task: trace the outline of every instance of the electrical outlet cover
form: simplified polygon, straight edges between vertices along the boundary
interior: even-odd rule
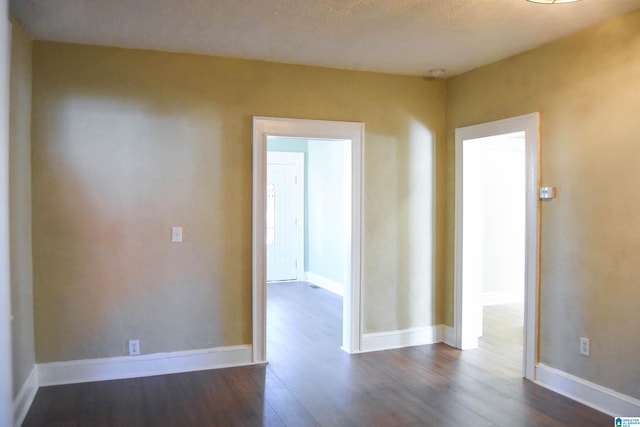
[[[579,347],[580,354],[586,356],[590,356],[590,339],[585,337],[580,337],[580,349]]]
[[[139,355],[140,353],[140,349],[139,340],[129,340],[128,345],[129,355],[133,356],[135,355]]]

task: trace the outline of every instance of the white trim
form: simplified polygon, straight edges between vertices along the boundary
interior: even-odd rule
[[[34,366],[13,402],[14,425],[17,427],[21,426],[35,397],[39,387],[38,383],[37,370],[36,366]]]
[[[523,296],[522,292],[486,292],[481,295],[481,303],[483,306],[492,305],[498,305],[518,303],[523,303]]]
[[[8,0],[0,0],[0,126],[0,425],[9,426],[13,421],[12,401],[13,397],[12,376],[13,372],[11,359],[12,355],[10,279],[9,212],[9,106],[11,47],[11,25],[8,14]]]
[[[539,363],[536,367],[536,383],[544,387],[597,410],[612,416],[628,417],[640,415],[640,400],[596,384],[554,368]]]
[[[312,272],[305,272],[304,276],[306,281],[325,289],[338,295],[343,296],[345,287],[343,283],[338,282],[323,276]]]
[[[37,377],[40,386],[55,385],[141,377],[240,366],[252,364],[252,351],[250,345],[240,345],[207,349],[152,354],[139,356],[128,356],[37,364]]]
[[[441,324],[436,326],[422,327],[392,331],[364,334],[362,341],[361,352],[366,352],[393,349],[407,347],[432,344],[442,342],[444,329]]]
[[[266,135],[254,116],[253,121],[253,166],[252,227],[252,328],[253,362],[266,361],[266,288],[266,259],[265,246],[266,220],[264,212],[266,212],[266,197],[263,190],[266,180]],[[257,212],[263,213],[258,216]]]
[[[538,349],[537,333],[538,323],[539,256],[540,205],[538,196],[539,178],[539,112],[516,117],[472,126],[463,127],[455,129],[455,222],[454,315],[454,324],[456,336],[456,347],[463,349],[477,347],[477,337],[463,337],[463,312],[463,300],[462,265],[462,158],[463,160],[462,143],[466,140],[521,131],[525,130],[526,176],[526,197],[525,278],[525,310],[523,353],[524,378],[535,380],[535,365],[537,361]]]
[[[361,281],[363,265],[361,243],[363,233],[364,151],[364,142],[365,132],[364,123],[261,117],[255,116],[253,120],[253,191],[252,242],[252,298],[253,362],[266,362],[266,352],[265,233],[265,191],[266,169],[266,136],[351,140],[352,165],[351,188],[351,239],[349,273],[350,282],[345,290],[343,305],[343,349],[351,354],[360,350],[362,314]]]
[[[455,328],[452,327],[447,325],[439,325],[443,330],[443,342],[448,345],[454,347],[456,346],[456,337]]]

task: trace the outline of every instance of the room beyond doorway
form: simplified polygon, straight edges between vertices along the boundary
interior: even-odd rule
[[[267,327],[268,343],[267,354],[271,366],[277,366],[282,363],[289,363],[292,359],[309,360],[320,356],[325,363],[328,358],[341,358],[346,355],[338,350],[341,344],[342,306],[342,299],[339,295],[304,281],[271,283],[267,285]]]
[[[361,267],[362,203],[362,189],[364,124],[358,123],[258,117],[254,117],[253,158],[253,329],[253,362],[266,362],[266,218],[267,188],[266,184],[267,154],[267,141],[270,136],[297,138],[304,138],[310,140],[338,140],[349,141],[348,162],[351,166],[348,185],[350,189],[350,200],[346,201],[350,209],[349,219],[345,223],[345,233],[348,237],[344,246],[348,248],[344,291],[342,341],[342,349],[350,354],[360,350],[361,334]]]
[[[476,291],[480,305],[477,311],[476,332],[480,340],[478,345],[511,357],[504,362],[515,359],[521,371],[523,356],[522,336],[524,308],[525,258],[525,205],[526,199],[525,132],[520,132],[463,140],[463,280],[477,283]]]
[[[538,137],[539,115],[535,113],[514,118],[456,129],[456,181],[455,319],[456,346],[462,349],[478,348],[478,338],[483,335],[483,306],[525,302],[515,312],[524,312],[522,321],[515,319],[515,325],[522,323],[522,371],[525,378],[534,380],[537,349],[537,333],[538,251],[539,243],[538,220]],[[489,289],[482,285],[489,282]],[[488,214],[488,208],[496,208]]]
[[[349,281],[349,263],[350,255],[349,234],[351,218],[351,141],[346,140],[295,138],[267,136],[267,195],[266,216],[267,220],[266,241],[267,281],[306,280],[342,296]]]

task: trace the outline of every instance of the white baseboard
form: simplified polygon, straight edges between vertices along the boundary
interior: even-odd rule
[[[312,272],[305,272],[305,281],[309,282],[332,292],[338,295],[344,296],[344,285],[341,283],[317,274]]]
[[[513,303],[524,303],[524,291],[519,292],[495,292],[491,293],[489,292],[481,294],[482,306],[489,305],[511,304]]]
[[[546,388],[612,416],[629,417],[636,417],[640,415],[640,400],[634,398],[596,384],[543,364],[536,365],[536,383]]]
[[[22,423],[40,386],[140,377],[245,365],[252,364],[252,349],[250,345],[237,346],[136,356],[131,356],[38,364],[32,370],[13,403],[14,418],[16,427]],[[612,416],[638,416],[640,412],[640,400],[631,397],[543,364],[537,364],[536,369],[536,383],[544,387]],[[455,329],[446,325],[437,325],[428,327],[364,334],[362,338],[361,352],[366,352],[437,343],[444,342],[449,345],[455,345]]]
[[[151,354],[145,355],[46,363],[37,365],[37,374],[39,386],[66,384],[139,377],[212,369],[252,364],[252,347],[248,345],[235,346],[198,350]]]
[[[439,327],[443,329],[443,342],[448,345],[454,347],[456,346],[456,335],[455,328],[451,327],[447,325],[439,325]]]
[[[16,427],[21,426],[33,401],[38,390],[38,386],[37,369],[35,365],[34,366],[13,402],[13,406],[14,422]]]
[[[442,342],[443,338],[443,328],[440,325],[434,326],[384,332],[364,334],[362,337],[361,352],[377,351],[391,349],[414,346],[432,344]]]

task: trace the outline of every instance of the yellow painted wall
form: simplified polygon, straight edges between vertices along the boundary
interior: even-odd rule
[[[434,325],[443,319],[436,309],[436,291],[444,239],[434,240],[435,230],[444,230],[444,161],[444,121],[444,82],[418,78],[178,54],[34,42],[33,92],[33,229],[35,333],[37,362],[70,360],[124,355],[127,339],[139,338],[143,354],[251,343],[251,124],[253,115],[366,122],[365,161],[364,315],[365,333]],[[184,244],[170,244],[170,226],[184,227]]]
[[[640,201],[638,195],[640,147],[640,11],[610,20],[576,35],[447,80],[448,195],[454,195],[454,128],[540,111],[541,117],[541,177],[543,185],[558,186],[558,199],[542,204],[540,311],[540,361],[550,366],[640,399],[640,370],[637,362],[640,351],[640,337],[635,329],[640,323],[639,299]],[[453,325],[453,196],[448,199],[447,288],[444,296],[446,324]],[[579,336],[591,337],[592,355],[588,358],[578,355]]]
[[[31,161],[30,157],[31,137],[31,68],[32,42],[18,22],[12,22],[12,42],[10,88],[10,143],[9,147],[10,161],[9,203],[10,229],[10,258],[12,334],[13,390],[14,398],[32,370],[35,360],[33,330],[33,286],[31,240]]]

